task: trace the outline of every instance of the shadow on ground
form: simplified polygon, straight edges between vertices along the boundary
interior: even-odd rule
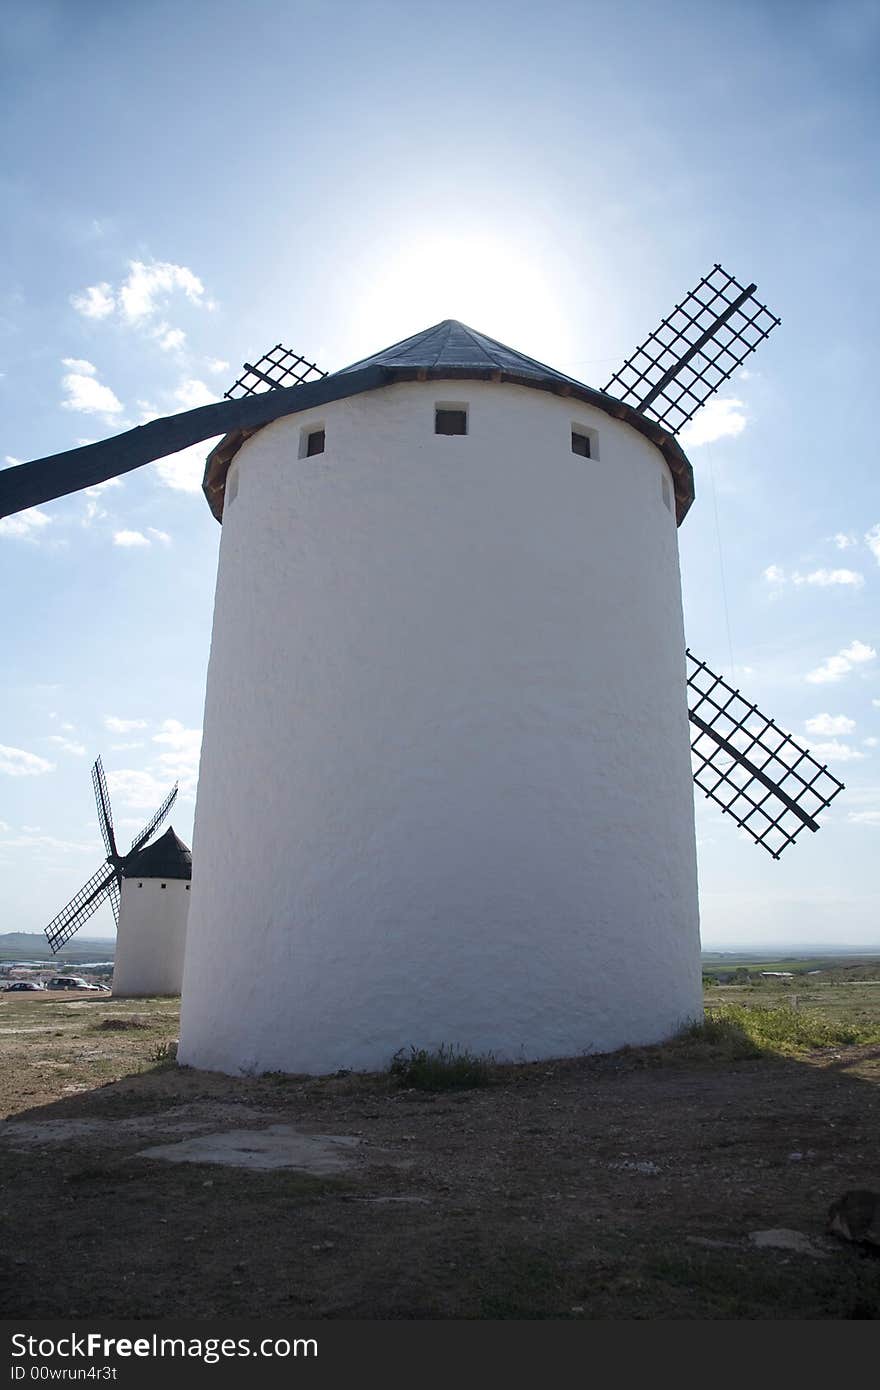
[[[880,1119],[880,1046],[819,1051],[797,1061],[770,1056],[739,1061],[662,1060],[658,1049],[500,1069],[495,1083],[483,1089],[432,1094],[399,1088],[387,1077],[234,1079],[165,1065],[17,1112],[0,1127],[4,1279],[0,1311],[6,1317],[276,1316],[334,1318],[871,1318],[880,1315],[880,1261],[823,1236],[827,1206],[842,1190],[879,1185],[875,1141]],[[259,1170],[143,1157],[143,1149],[233,1130],[260,1134],[279,1124],[300,1134],[352,1137],[350,1166],[328,1177],[291,1169]],[[780,1227],[803,1234],[805,1250],[758,1246],[749,1235]]]

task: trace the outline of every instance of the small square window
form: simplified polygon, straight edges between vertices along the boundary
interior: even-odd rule
[[[167,886],[164,882],[160,884],[161,889],[165,890]]]
[[[467,410],[463,408],[455,408],[437,407],[435,411],[435,434],[444,435],[467,435]]]
[[[571,435],[571,448],[573,453],[583,457],[589,458],[592,456],[591,443],[589,436],[580,431],[573,429]]]
[[[325,433],[324,429],[318,429],[310,432],[307,437],[305,456],[309,457],[321,454],[325,451]]]

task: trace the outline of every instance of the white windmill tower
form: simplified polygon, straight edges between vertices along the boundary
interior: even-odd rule
[[[600,392],[450,320],[330,377],[278,346],[236,384],[248,394],[0,475],[0,512],[16,510],[92,483],[228,429],[207,463],[205,494],[223,526],[194,841],[195,870],[185,966],[179,1058],[218,1070],[323,1071],[383,1066],[400,1046],[452,1043],[506,1057],[537,1058],[660,1040],[700,1012],[700,967],[692,779],[776,858],[841,788],[827,770],[684,649],[676,528],[693,502],[692,470],[674,434],[779,321],[717,265]]]
[[[116,997],[179,995],[181,991],[192,872],[192,853],[170,826],[161,837],[129,858],[124,866],[119,925],[117,935],[112,992]]]

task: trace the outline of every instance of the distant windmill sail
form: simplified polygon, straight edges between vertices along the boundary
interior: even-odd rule
[[[70,901],[52,920],[44,930],[53,954],[57,952],[99,908],[105,900],[109,901],[118,927],[122,875],[126,865],[155,832],[167,815],[178,794],[177,782],[158,810],[132,843],[130,850],[124,855],[119,855],[116,845],[109,794],[102,761],[99,755],[92,769],[92,778],[97,807],[99,824],[107,853],[106,861],[79,890]]]
[[[687,650],[688,714],[695,731],[691,737],[695,784],[776,860],[806,827],[815,833],[819,828],[816,818],[842,789],[844,785],[793,738]]]
[[[744,287],[717,263],[713,268],[630,357],[603,390],[643,413],[647,414],[675,435],[781,321],[754,298],[755,283]]]

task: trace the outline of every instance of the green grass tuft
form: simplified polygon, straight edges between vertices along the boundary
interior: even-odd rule
[[[480,1056],[455,1046],[442,1044],[434,1051],[412,1047],[408,1050],[402,1049],[395,1054],[390,1065],[390,1074],[400,1085],[428,1091],[436,1091],[486,1086],[491,1082],[494,1059],[490,1056]]]
[[[854,1045],[880,1042],[880,1031],[875,1027],[831,1020],[812,1010],[795,1008],[788,1004],[768,1006],[732,1003],[708,1008],[703,1022],[691,1024],[683,1030],[671,1046],[704,1048],[716,1054],[720,1052],[733,1058],[764,1055],[768,1053],[794,1053],[824,1047]]]

